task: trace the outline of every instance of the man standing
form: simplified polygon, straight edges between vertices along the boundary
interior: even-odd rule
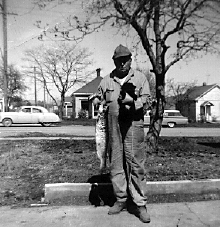
[[[149,85],[145,75],[138,71],[134,71],[131,67],[132,55],[128,48],[120,44],[114,51],[113,60],[116,67],[110,74],[103,78],[98,88],[97,97],[93,100],[93,104],[96,105],[103,101],[108,105],[108,117],[109,139],[109,144],[111,148],[110,166],[111,170],[111,178],[115,195],[117,200],[112,208],[110,207],[108,214],[111,215],[120,213],[127,205],[127,200],[129,199],[136,205],[137,214],[142,222],[146,223],[150,223],[150,218],[146,208],[147,199],[145,193],[146,182],[145,175],[145,170],[144,166],[146,158],[144,143],[144,126],[143,124],[145,111],[150,105],[151,101]]]

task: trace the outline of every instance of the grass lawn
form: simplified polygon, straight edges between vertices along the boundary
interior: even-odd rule
[[[70,140],[60,139],[58,140],[32,140],[10,141],[0,141],[0,178],[1,182],[0,187],[0,205],[15,205],[33,203],[39,201],[43,195],[43,190],[45,183],[78,182],[87,182],[93,176],[99,174],[99,161],[96,155],[95,144],[95,140]],[[146,164],[147,176],[147,181],[188,180],[215,179],[220,177],[220,137],[184,138],[186,137],[177,138],[161,137],[159,141],[159,154],[147,154],[147,160]],[[178,197],[174,195],[176,202]],[[164,200],[164,197],[159,199],[160,201]],[[150,199],[154,201],[155,197]]]

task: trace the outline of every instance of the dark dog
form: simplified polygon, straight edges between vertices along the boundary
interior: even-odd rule
[[[135,89],[136,87],[131,83],[126,83],[122,85],[119,99],[119,102],[125,98],[126,94],[126,93],[130,95],[134,100],[137,100],[137,95],[135,93]]]
[[[92,184],[90,193],[89,198],[90,203],[95,206],[101,206],[106,205],[111,206],[115,203],[116,199],[114,195],[113,189],[110,178],[110,174],[103,174],[101,175],[96,175],[89,178],[87,182],[91,184]]]

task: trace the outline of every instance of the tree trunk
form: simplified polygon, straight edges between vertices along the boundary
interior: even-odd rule
[[[164,109],[165,105],[165,92],[164,75],[162,74],[158,74],[160,75],[156,75],[156,98],[157,102],[156,103],[153,107],[150,114],[150,123],[149,130],[145,139],[146,140],[147,152],[151,153],[154,152],[158,152],[158,141],[162,125]]]
[[[63,118],[63,114],[65,102],[65,94],[61,94],[61,102],[59,108],[59,116],[62,120]]]

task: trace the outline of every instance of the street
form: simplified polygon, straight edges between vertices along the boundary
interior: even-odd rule
[[[63,134],[67,136],[72,136],[70,135],[77,136],[94,136],[95,134],[95,127],[89,126],[78,126],[74,125],[66,126],[59,126],[43,127],[40,125],[14,125],[16,126],[6,127],[0,126],[0,138],[12,136],[16,136],[21,135],[25,133],[32,133],[37,132],[42,133],[49,134],[52,136],[53,136],[57,134]]]
[[[67,136],[95,136],[95,127],[93,126],[82,126],[78,125],[61,126],[43,127],[39,125],[17,125],[10,127],[4,127],[0,124],[0,138],[8,137],[13,136],[17,136],[21,135],[25,133],[31,133],[38,132],[42,133],[49,134],[52,136],[56,134],[63,134]],[[186,136],[190,137],[205,136],[220,136],[220,128],[201,128],[185,127],[167,128],[163,127],[160,134],[162,136]],[[149,128],[145,127],[145,133],[147,133]]]

